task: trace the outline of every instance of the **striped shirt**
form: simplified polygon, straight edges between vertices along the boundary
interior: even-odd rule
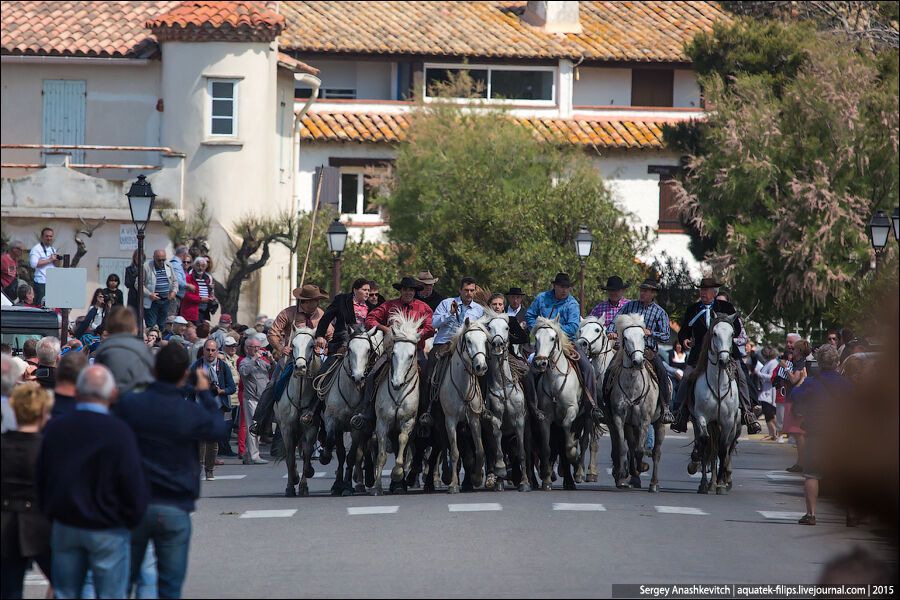
[[[196,281],[198,289],[198,293],[202,301],[205,301],[209,296],[209,288],[206,281],[205,277],[196,277]]]
[[[604,319],[604,324],[608,327],[614,320],[623,306],[630,301],[626,298],[622,298],[618,303],[614,304],[608,299],[601,302],[591,311],[590,316],[601,317]]]
[[[644,318],[645,326],[651,331],[651,335],[645,337],[645,341],[646,347],[656,351],[658,342],[664,343],[669,341],[671,333],[668,314],[655,302],[645,306],[638,300],[632,300],[627,303],[618,311],[618,315],[631,314],[641,314]],[[607,332],[612,333],[616,331],[614,320],[607,325]]]
[[[165,263],[160,268],[154,264],[154,268],[156,275],[156,279],[154,292],[160,296],[167,296],[169,292],[170,286],[169,279],[166,273]]]

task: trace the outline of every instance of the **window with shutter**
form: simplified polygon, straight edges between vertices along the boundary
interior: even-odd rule
[[[685,233],[685,228],[679,214],[675,207],[675,182],[674,180],[661,177],[659,184],[659,214],[658,229],[660,233]]]
[[[652,107],[672,107],[674,102],[674,69],[632,69],[631,106]]]

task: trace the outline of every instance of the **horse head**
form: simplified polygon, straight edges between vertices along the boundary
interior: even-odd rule
[[[608,343],[608,339],[606,334],[603,316],[599,317],[589,317],[582,320],[578,332],[576,341],[582,353],[590,357],[596,356],[606,351]]]
[[[710,337],[709,354],[712,362],[725,365],[730,361],[736,322],[738,315],[737,313],[729,315],[720,313],[716,313],[709,332]]]
[[[305,328],[301,328],[296,331],[291,341],[291,350],[292,358],[295,367],[294,374],[298,376],[306,376],[312,362],[315,348],[315,332],[311,329]]]
[[[621,349],[625,356],[625,366],[642,366],[644,362],[645,338],[644,330],[645,326],[643,315],[637,314],[627,314],[625,315],[619,315],[616,319],[616,327]]]
[[[488,339],[488,331],[477,321],[471,321],[468,317],[466,319],[458,341],[463,352],[468,354],[473,369],[477,376],[482,376],[487,373],[488,367],[486,358]]]
[[[391,318],[391,335],[392,345],[390,378],[392,387],[396,390],[400,390],[411,379],[410,375],[417,367],[417,347],[420,336],[418,329],[423,322],[422,318],[409,317],[399,312],[395,312]]]
[[[363,385],[369,365],[376,355],[378,346],[375,342],[375,332],[382,333],[375,327],[368,331],[362,330],[358,330],[354,332],[348,343],[347,350],[349,365],[349,373],[351,379],[358,388]]]
[[[491,350],[494,356],[501,356],[507,351],[509,343],[509,316],[486,310],[483,324],[489,337]]]
[[[550,361],[560,344],[562,334],[558,324],[558,320],[552,320],[540,318],[537,323],[534,329],[535,343],[535,355],[532,364],[535,370],[541,373],[545,372],[549,365]]]

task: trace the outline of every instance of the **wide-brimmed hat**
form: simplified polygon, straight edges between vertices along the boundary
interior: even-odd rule
[[[607,291],[614,291],[626,289],[629,287],[629,284],[624,282],[621,277],[615,275],[608,278],[606,285],[601,287],[602,290]]]
[[[431,285],[435,284],[439,282],[439,278],[434,277],[430,271],[425,270],[418,273],[415,279],[423,284],[427,285]]]
[[[702,289],[703,288],[717,288],[722,286],[723,284],[713,277],[703,277],[697,287]]]
[[[510,288],[506,293],[505,295],[509,296],[510,295],[519,295],[523,296],[525,295],[523,291],[520,287],[510,287]]]
[[[565,287],[573,287],[573,284],[568,274],[563,272],[559,272],[551,283],[553,285],[559,285]]]
[[[419,291],[423,289],[425,284],[419,280],[408,276],[404,276],[400,282],[392,284],[393,288],[399,291],[403,288],[410,288]]]
[[[323,294],[318,286],[311,284],[306,284],[299,288],[295,288],[292,293],[295,298],[302,301],[307,300],[322,300],[327,299],[327,295]]]
[[[640,289],[651,289],[657,291],[660,289],[659,282],[652,278],[646,278],[639,286]]]

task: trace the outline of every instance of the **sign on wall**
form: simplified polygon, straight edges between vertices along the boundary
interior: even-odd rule
[[[132,251],[137,249],[137,234],[135,224],[120,224],[120,235],[119,242],[120,250],[130,250]]]

